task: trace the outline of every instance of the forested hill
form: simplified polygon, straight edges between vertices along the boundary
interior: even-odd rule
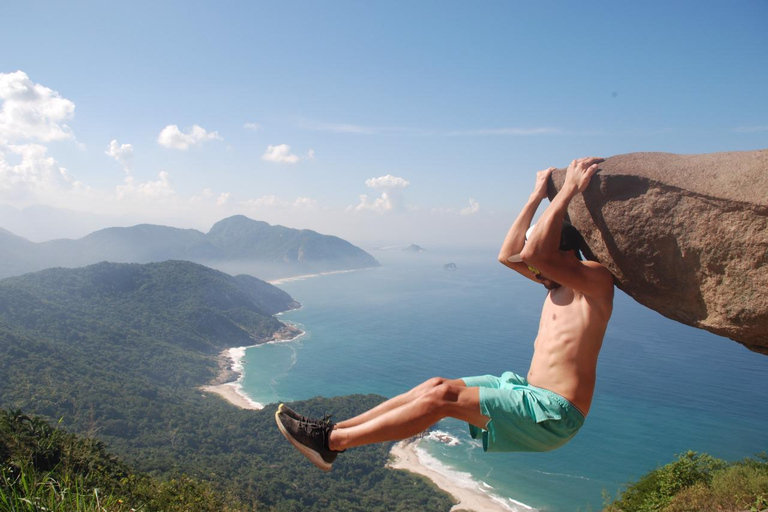
[[[196,230],[145,224],[129,227],[115,227],[97,231],[77,240],[61,239],[36,244],[0,228],[0,255],[5,264],[0,268],[0,278],[53,267],[77,267],[104,261],[142,263],[165,261],[170,259],[194,261],[233,274],[245,273],[266,279],[321,272],[375,267],[379,265],[375,258],[363,250],[338,237],[321,234],[311,230],[301,230],[276,226],[239,215],[220,220],[207,234]]]
[[[274,404],[261,411],[239,410],[215,395],[203,394],[197,387],[209,383],[218,373],[217,354],[225,347],[249,345],[268,338],[283,325],[267,313],[296,306],[287,294],[247,276],[236,278],[190,262],[173,261],[143,265],[103,263],[79,269],[52,269],[0,281],[0,409],[39,415],[75,433],[94,435],[135,468],[163,477],[182,474],[210,482],[221,496],[235,496],[254,510],[398,510],[447,510],[450,505],[445,496],[412,476],[386,469],[387,445],[349,451],[329,475],[316,470],[281,437],[274,424]],[[380,396],[318,399],[301,407],[319,415],[329,411],[346,418],[380,402]]]
[[[211,380],[218,370],[214,356],[227,347],[250,345],[270,339],[278,331],[286,327],[271,314],[298,307],[298,303],[283,291],[248,276],[233,277],[191,262],[170,261],[143,265],[103,263],[77,269],[50,269],[0,281],[0,333],[10,367],[2,375],[16,375],[17,390],[21,392],[20,381],[32,386],[43,377],[61,381],[53,390],[61,400],[51,399],[52,403],[70,403],[72,413],[75,406],[64,383],[83,373],[103,372],[114,373],[117,380],[128,371],[140,376],[145,384],[195,386]],[[48,364],[34,363],[46,359],[49,354],[59,354]],[[33,372],[17,372],[27,365],[32,365]],[[36,408],[45,402],[37,398]]]

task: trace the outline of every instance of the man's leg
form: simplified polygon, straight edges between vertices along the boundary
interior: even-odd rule
[[[357,416],[340,422],[336,424],[336,428],[349,428],[369,421],[387,412],[400,407],[413,401],[443,384],[447,384],[456,387],[465,387],[464,382],[460,379],[454,379],[452,380],[439,377],[435,377],[426,381],[406,392],[390,399],[367,411]]]
[[[452,381],[445,381],[427,386],[428,382],[393,400],[393,404],[384,403],[376,415],[371,414],[369,420],[349,426],[344,426],[344,422],[337,424],[335,429],[331,431],[328,440],[328,448],[335,451],[362,445],[404,439],[418,434],[445,417],[451,417],[468,422],[483,429],[490,419],[481,413],[479,402],[479,387],[466,387],[462,380],[458,386]],[[372,409],[369,413],[375,412],[377,408]]]

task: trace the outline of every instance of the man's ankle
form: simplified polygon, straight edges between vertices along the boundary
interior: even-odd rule
[[[328,449],[335,451],[340,451],[338,452],[344,451],[341,445],[341,436],[339,431],[335,428],[329,432],[328,439]]]

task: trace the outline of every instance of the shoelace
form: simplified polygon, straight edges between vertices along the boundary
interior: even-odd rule
[[[308,434],[313,434],[319,431],[325,435],[326,432],[332,428],[332,422],[330,421],[331,415],[325,414],[320,420],[314,420],[304,416],[303,415],[299,421],[299,427],[303,429]]]

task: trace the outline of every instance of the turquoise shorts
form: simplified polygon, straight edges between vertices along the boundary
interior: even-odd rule
[[[555,449],[565,444],[578,432],[585,420],[584,415],[569,401],[556,393],[529,384],[526,379],[512,372],[506,372],[499,377],[489,375],[463,378],[464,383],[469,387],[479,387],[479,400],[482,414],[491,418],[484,430],[470,424],[470,434],[474,440],[482,434],[483,450],[493,452],[543,452]]]

